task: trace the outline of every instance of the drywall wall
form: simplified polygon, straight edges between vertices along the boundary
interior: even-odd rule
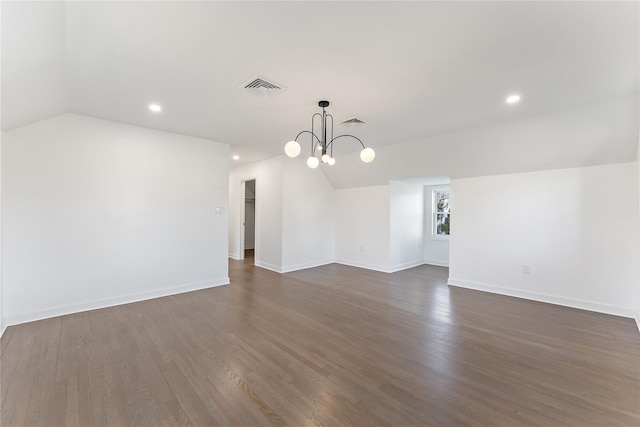
[[[640,331],[640,266],[639,264],[638,279],[638,289],[637,291],[638,295],[636,315],[636,323]],[[638,142],[637,153],[638,183],[638,199],[640,205],[640,135],[639,133]],[[638,252],[640,255],[640,208],[639,206],[638,223],[638,233],[639,231],[638,240]]]
[[[385,185],[391,180],[441,175],[458,178],[504,174],[634,161],[638,134],[638,93],[631,96],[619,97],[592,104],[487,126],[480,126],[406,142],[376,147],[376,159],[371,164],[363,164],[356,153],[341,155],[339,166],[323,171],[335,189]]]
[[[317,169],[308,169],[305,158],[284,158],[283,186],[282,267],[282,272],[292,271],[331,263],[335,260],[334,243],[334,191],[323,173]]]
[[[448,184],[447,186],[424,186],[424,251],[423,255],[425,264],[449,267],[449,239],[445,239],[433,236],[433,199],[432,192],[436,189],[449,188]]]
[[[389,188],[389,205],[389,229],[390,233],[389,246],[390,250],[389,271],[396,271],[417,266],[423,264],[424,208],[424,193],[422,185],[391,180]]]
[[[242,211],[241,207],[244,203],[242,191],[242,182],[255,179],[256,183],[255,192],[256,197],[255,204],[256,221],[255,226],[255,265],[280,272],[282,267],[282,253],[283,183],[283,157],[279,156],[271,159],[238,167],[231,170],[229,178],[229,239],[228,256],[235,259],[240,259],[240,244],[242,221]]]
[[[242,213],[240,208],[242,181],[256,179],[256,192],[255,211],[256,217],[255,240],[255,265],[278,272],[286,272],[334,262],[334,249],[333,190],[323,174],[318,170],[310,170],[303,159],[290,159],[284,156],[279,156],[271,159],[242,166],[230,171],[229,203],[230,208],[229,247],[229,257],[236,259],[240,258],[239,241],[241,233]]]
[[[226,210],[228,199],[228,145],[195,138],[71,114],[66,114],[4,133],[2,148],[2,213],[4,312],[8,324],[12,324],[228,283],[227,242],[227,215],[214,214],[216,206]]]
[[[390,272],[390,190],[389,185],[381,186],[336,190],[335,195],[335,255],[337,263],[386,272]]]
[[[4,317],[3,300],[3,291],[2,268],[2,207],[2,165],[2,141],[4,137],[4,132],[0,132],[0,338],[6,329],[6,325]]]
[[[630,317],[637,311],[638,291],[638,163],[631,162],[600,166],[451,180],[452,225],[449,284]],[[523,274],[523,265],[530,266],[530,274]]]

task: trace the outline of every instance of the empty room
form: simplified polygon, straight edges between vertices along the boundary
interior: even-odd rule
[[[5,426],[611,426],[640,426],[640,1],[1,1],[0,6],[1,137],[0,142],[0,425]]]

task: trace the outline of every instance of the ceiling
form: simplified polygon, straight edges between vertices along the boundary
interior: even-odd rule
[[[240,164],[281,154],[284,143],[309,126],[319,100],[328,99],[336,122],[356,116],[368,123],[354,130],[336,125],[336,133],[355,133],[369,146],[378,147],[477,126],[515,120],[638,92],[639,8],[635,2],[177,2],[2,2],[2,129],[8,130],[66,111],[229,143]],[[246,93],[237,87],[257,74],[287,86],[287,90],[271,98]],[[513,92],[523,95],[520,104],[506,105],[504,99]],[[156,115],[147,109],[150,103],[161,104],[164,110]],[[359,148],[342,139],[336,151]]]

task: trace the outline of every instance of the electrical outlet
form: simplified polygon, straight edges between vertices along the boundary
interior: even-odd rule
[[[215,210],[215,214],[218,215],[224,214],[225,210],[224,207],[216,207]]]
[[[360,248],[360,252],[363,253],[364,251],[364,246],[361,245]]]
[[[527,275],[531,274],[531,266],[527,264],[523,264],[522,267],[522,273]]]

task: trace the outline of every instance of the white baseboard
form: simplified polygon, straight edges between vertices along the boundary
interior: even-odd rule
[[[386,266],[355,261],[342,259],[336,259],[335,263],[354,267],[377,271],[387,273],[392,273],[411,268],[424,264],[424,261],[421,259],[406,263],[393,265],[394,266]]]
[[[393,265],[394,266],[389,267],[388,272],[391,273],[400,271],[419,266],[424,264],[424,260],[420,259],[421,260],[417,260],[406,263]]]
[[[335,261],[332,257],[331,259],[319,260],[298,264],[283,267],[281,270],[282,273],[286,273],[301,270],[325,265],[334,263]]]
[[[198,282],[160,289],[152,291],[117,297],[103,299],[101,300],[63,306],[36,312],[24,313],[8,316],[5,320],[4,327],[75,313],[126,304],[182,293],[210,288],[229,284],[229,277],[218,279]]]
[[[448,285],[458,287],[482,291],[525,299],[569,307],[608,314],[631,318],[635,318],[637,315],[634,309],[630,308],[610,305],[577,299],[511,288],[452,278],[448,278]]]
[[[254,260],[254,264],[255,266],[270,270],[278,273],[282,273],[282,268],[278,266],[271,264],[258,260]]]
[[[7,326],[7,325],[3,318],[1,319],[0,320],[0,339],[6,330]]]
[[[636,313],[635,317],[636,325],[640,333],[640,312],[638,313]]]
[[[238,253],[230,253],[229,252],[228,257],[235,260],[240,260],[240,257]]]
[[[375,264],[363,263],[358,261],[354,261],[342,259],[335,259],[335,263],[349,266],[367,269],[386,273],[390,273],[390,270],[388,266],[384,266]]]
[[[291,266],[282,267],[268,263],[258,260],[254,261],[255,266],[270,270],[279,273],[286,273],[304,269],[316,267],[333,263],[335,261],[332,259],[329,260],[315,261],[307,263],[293,265]]]
[[[254,249],[254,246],[252,245],[248,245],[250,246],[245,245],[245,250],[249,250]]]
[[[449,267],[449,262],[446,260],[440,260],[428,259],[424,259],[424,264],[432,265],[437,266],[445,267]]]

